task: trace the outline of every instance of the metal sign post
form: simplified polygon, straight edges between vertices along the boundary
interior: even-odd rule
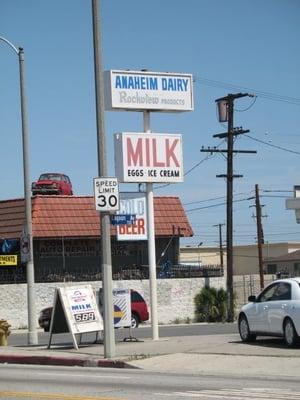
[[[97,145],[98,153],[98,171],[100,177],[107,177],[107,164],[106,141],[104,118],[104,87],[102,62],[101,33],[99,19],[98,0],[92,0],[93,37],[94,57],[95,90],[96,100]],[[104,295],[104,354],[105,358],[114,358],[116,353],[115,344],[115,336],[113,320],[112,281],[111,239],[110,234],[110,219],[108,211],[100,213],[101,237],[101,251],[102,259],[101,266]]]
[[[159,339],[158,325],[157,308],[157,291],[156,268],[156,260],[155,237],[154,210],[153,191],[153,183],[146,183],[147,205],[147,218],[148,222],[147,226],[148,238],[148,252],[149,270],[150,292],[151,314],[152,338],[154,341]],[[150,111],[143,111],[143,117],[144,133],[150,133]]]
[[[106,110],[112,111],[117,110],[138,111],[143,112],[143,118],[144,132],[140,136],[128,134],[125,138],[125,133],[115,134],[115,163],[116,175],[121,182],[146,183],[147,209],[147,231],[151,311],[152,338],[158,341],[157,294],[156,267],[155,234],[153,192],[153,182],[183,182],[183,174],[181,137],[176,135],[168,136],[164,135],[150,134],[150,111],[169,112],[184,112],[193,110],[193,92],[192,87],[193,79],[191,74],[166,73],[144,71],[129,71],[113,70],[105,72],[106,83],[105,88],[106,92],[105,101]]]

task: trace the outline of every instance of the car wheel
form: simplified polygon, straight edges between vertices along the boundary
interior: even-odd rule
[[[289,318],[285,320],[283,329],[284,333],[284,339],[287,346],[293,346],[297,343],[298,337],[293,322],[290,318]]]
[[[139,321],[138,317],[134,314],[132,314],[131,319],[131,328],[137,328],[139,325]]]
[[[245,315],[241,315],[239,319],[238,325],[239,329],[239,333],[241,338],[243,342],[248,342],[255,341],[256,337],[256,335],[251,333],[249,327],[249,325],[247,319]]]

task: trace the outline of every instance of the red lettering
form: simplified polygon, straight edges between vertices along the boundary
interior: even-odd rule
[[[156,139],[153,138],[152,140],[153,160],[153,166],[156,167],[165,167],[165,163],[163,162],[161,162],[157,160],[157,146]]]
[[[145,223],[144,219],[137,219],[136,224],[137,222],[139,234],[145,234],[145,226],[144,221]]]
[[[171,165],[170,160],[172,158],[176,166],[179,167],[179,163],[177,158],[176,157],[174,153],[174,149],[176,146],[179,140],[177,139],[174,140],[173,143],[170,148],[169,139],[166,139],[166,166],[170,166]]]
[[[120,225],[119,226],[119,234],[122,235],[144,235],[145,233],[145,223],[144,219],[140,218],[138,218],[135,223],[136,224]]]
[[[180,139],[174,139],[164,138],[164,142],[156,138],[151,138],[147,137],[145,138],[139,137],[135,142],[131,137],[127,137],[126,140],[127,162],[128,167],[136,166],[141,167],[159,167],[161,168],[173,166],[180,167],[180,162],[176,155],[176,149]],[[160,142],[164,149],[160,153],[163,159],[158,160],[159,152],[159,146]]]
[[[150,166],[151,165],[150,162],[150,146],[149,139],[146,139],[146,166]]]
[[[120,235],[124,235],[125,233],[125,229],[126,225],[119,225],[118,227],[119,233]]]
[[[141,166],[143,163],[142,138],[140,138],[137,140],[137,144],[135,150],[134,149],[131,140],[131,138],[127,138],[127,158],[128,166],[132,166],[132,165],[136,166],[137,164]]]

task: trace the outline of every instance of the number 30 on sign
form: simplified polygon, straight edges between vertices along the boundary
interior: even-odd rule
[[[119,210],[119,191],[118,182],[117,178],[103,177],[99,178],[94,178],[94,190],[95,206],[97,211],[115,211]]]

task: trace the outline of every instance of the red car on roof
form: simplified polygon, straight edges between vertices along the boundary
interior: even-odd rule
[[[32,194],[35,195],[41,194],[42,195],[73,195],[72,183],[70,179],[67,175],[60,173],[44,173],[40,175],[38,180],[32,183],[31,190],[32,188]]]

